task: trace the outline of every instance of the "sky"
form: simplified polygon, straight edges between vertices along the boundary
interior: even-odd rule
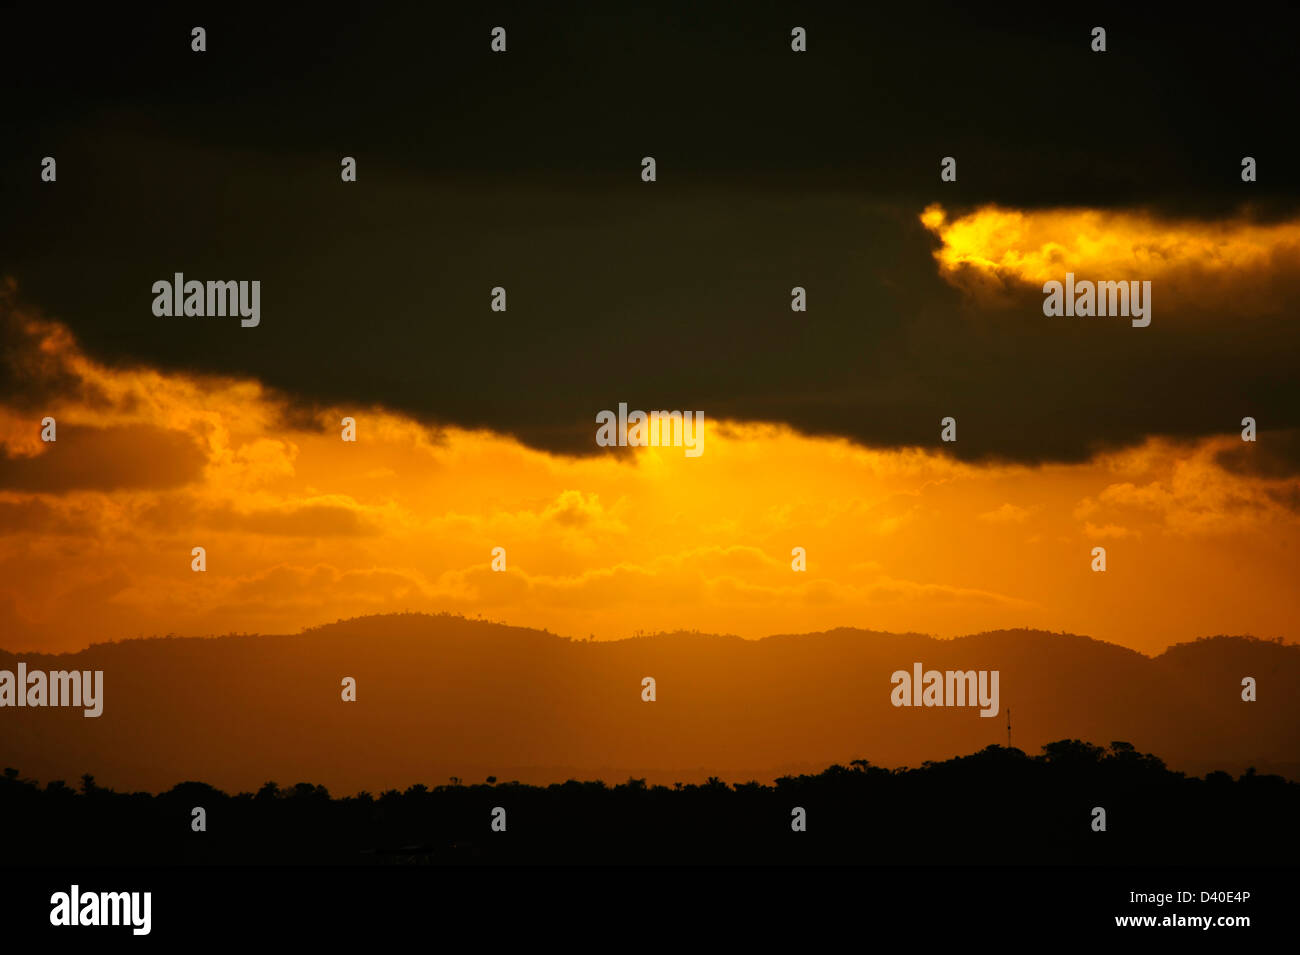
[[[1104,6],[1077,13],[849,10],[794,4],[646,6],[516,6],[438,14],[160,13],[146,26],[93,12],[70,24],[42,11],[20,11],[0,42],[4,98],[0,243],[0,646],[71,651],[94,641],[158,633],[284,632],[366,612],[444,609],[601,640],[679,627],[753,637],[847,625],[950,636],[1015,625],[1083,633],[1148,652],[1214,632],[1296,639],[1300,453],[1295,306],[1300,260],[1295,131],[1278,119],[1294,97],[1295,11],[1263,8],[1247,22],[1185,21]],[[1069,271],[1091,279],[1152,281],[1152,322],[1044,316],[1042,284]],[[180,271],[190,278],[262,282],[262,322],[153,315],[151,285]],[[618,407],[703,410],[706,450],[597,447],[594,416]],[[189,29],[204,21],[209,51],[190,51]],[[490,28],[507,27],[508,53],[489,52]],[[808,29],[808,53],[789,51],[791,26]],[[340,157],[357,158],[357,182],[340,182]],[[58,442],[39,441],[43,416],[57,417]],[[58,181],[40,182],[41,157],[57,158]],[[1108,28],[1107,53],[1088,48],[1096,24]],[[207,548],[208,571],[190,571],[191,547]],[[656,157],[657,182],[640,181],[642,156]],[[808,311],[791,312],[791,287],[807,289]],[[492,287],[507,288],[507,312],[489,309]],[[339,439],[343,416],[357,419],[357,442]],[[1242,182],[1241,157],[1257,159],[1258,180]],[[943,156],[956,158],[957,181],[939,180]],[[939,440],[943,417],[957,419],[957,441]],[[1258,421],[1258,441],[1240,440],[1244,416]],[[507,572],[490,570],[492,548],[506,548]],[[1107,572],[1090,570],[1095,546],[1107,548]],[[791,570],[792,548],[806,548],[807,571]]]

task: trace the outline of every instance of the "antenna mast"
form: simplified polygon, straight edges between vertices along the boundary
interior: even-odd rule
[[[1011,708],[1008,706],[1007,713],[1007,746],[1009,750],[1011,747]]]

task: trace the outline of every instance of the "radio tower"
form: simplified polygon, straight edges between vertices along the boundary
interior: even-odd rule
[[[1011,747],[1011,710],[1008,706],[1007,713],[1007,746],[1009,750]]]

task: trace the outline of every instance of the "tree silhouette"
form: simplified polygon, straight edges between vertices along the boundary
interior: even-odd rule
[[[862,757],[807,775],[730,785],[716,775],[699,784],[650,785],[637,776],[612,787],[598,780],[531,786],[515,782],[409,788],[335,799],[324,787],[302,781],[286,791],[269,781],[254,793],[230,795],[201,782],[183,782],[157,795],[115,793],[84,774],[80,793],[56,779],[43,787],[9,767],[0,778],[0,818],[24,820],[4,839],[7,864],[333,863],[588,862],[866,863],[931,862],[1163,864],[1216,862],[1290,864],[1300,849],[1300,785],[1278,776],[1213,772],[1200,779],[1169,771],[1159,759],[1119,740],[1105,748],[1077,740],[1061,740],[1046,745],[1038,757],[998,745],[915,769],[875,767]],[[220,839],[190,839],[189,810],[199,804],[222,822]],[[511,839],[492,839],[486,823],[490,807],[501,804],[503,790],[511,807]],[[1112,825],[1103,839],[1089,827],[1091,806],[1105,805]],[[798,805],[816,822],[800,833],[790,827],[791,810]]]

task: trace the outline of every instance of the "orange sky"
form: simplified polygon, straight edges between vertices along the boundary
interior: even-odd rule
[[[682,628],[754,636],[846,626],[955,635],[1014,625],[1074,631],[1155,653],[1170,643],[1221,632],[1298,638],[1296,480],[1225,469],[1221,462],[1252,451],[1226,416],[1224,433],[1187,444],[1152,437],[1139,447],[1103,453],[1080,465],[962,464],[940,452],[939,423],[911,449],[870,449],[769,424],[718,421],[706,412],[704,455],[688,459],[679,448],[643,448],[579,459],[532,450],[501,434],[432,428],[382,409],[327,408],[308,421],[257,383],[102,366],[83,354],[64,325],[16,313],[40,344],[16,360],[65,385],[41,407],[0,405],[0,437],[10,458],[0,499],[0,644],[9,649],[73,649],[107,639],[158,633],[288,632],[341,617],[398,610],[450,610],[585,638]],[[1039,283],[1067,260],[1076,271],[1164,278],[1159,294],[1218,285],[1295,259],[1300,225],[1183,227],[1174,238],[1140,214],[985,209],[953,220],[935,205],[921,219],[944,243],[935,256],[942,275],[977,296],[991,283]],[[59,442],[39,442],[40,419],[57,417]],[[1108,572],[1090,571],[1092,547],[1107,547]],[[340,440],[340,418],[358,420],[358,442]],[[194,545],[207,549],[207,573],[189,569]],[[508,571],[491,571],[491,550],[506,547]],[[791,550],[807,551],[807,572],[791,570]]]

